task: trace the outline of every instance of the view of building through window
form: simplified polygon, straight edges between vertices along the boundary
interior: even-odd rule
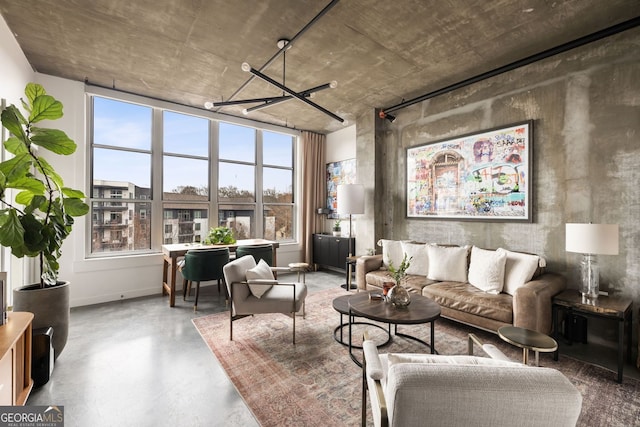
[[[210,119],[92,95],[93,102],[91,204],[92,208],[91,253],[147,251],[162,244],[203,242],[212,226],[229,226],[237,239],[262,238],[281,241],[292,240],[294,235],[294,136],[223,122],[214,122]],[[152,215],[152,200],[162,199],[162,215]],[[162,190],[156,192],[151,185],[154,174],[161,174]],[[162,120],[162,136],[153,134],[154,120]],[[161,156],[161,169],[153,168],[155,156]],[[152,238],[154,228],[163,239],[156,243]]]

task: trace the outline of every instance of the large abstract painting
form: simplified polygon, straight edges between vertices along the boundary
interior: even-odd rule
[[[532,121],[527,121],[433,143],[407,148],[407,216],[413,218],[497,221],[520,221],[531,222],[531,166]]]
[[[328,216],[330,218],[338,218],[337,209],[337,186],[340,184],[354,184],[356,179],[356,159],[349,159],[341,161],[328,163],[326,166],[327,188],[327,208],[331,211]]]

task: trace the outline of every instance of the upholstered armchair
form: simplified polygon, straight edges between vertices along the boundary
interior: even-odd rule
[[[362,407],[362,425],[366,426],[367,389],[370,397],[373,419],[375,427],[386,426],[418,427],[446,425],[453,426],[575,426],[581,410],[582,395],[561,372],[550,368],[532,367],[509,361],[496,347],[489,347],[491,358],[471,356],[447,356],[424,354],[378,354],[375,343],[365,338],[363,345],[364,353]]]
[[[296,313],[301,312],[304,316],[304,304],[307,293],[307,286],[303,283],[285,282],[274,279],[272,269],[262,259],[257,265],[253,255],[245,255],[225,265],[223,271],[229,295],[230,307],[230,340],[233,340],[233,321],[256,314],[275,313],[282,313],[291,316],[293,320],[293,342],[295,345],[295,325]]]

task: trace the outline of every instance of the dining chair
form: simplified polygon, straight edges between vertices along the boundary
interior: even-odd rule
[[[266,244],[262,245],[238,246],[236,250],[236,257],[237,259],[241,258],[246,255],[252,255],[256,263],[258,263],[260,259],[264,259],[265,262],[270,266],[274,267],[273,262],[273,248],[271,244]]]
[[[181,270],[182,275],[184,279],[183,288],[183,300],[186,300],[187,295],[190,294],[191,286],[192,282],[196,282],[196,287],[194,307],[194,311],[197,311],[197,307],[199,295],[200,281],[208,281],[217,280],[218,292],[220,292],[220,282],[224,279],[223,268],[229,261],[229,248],[217,248],[215,249],[200,249],[188,251],[185,255],[184,264]]]

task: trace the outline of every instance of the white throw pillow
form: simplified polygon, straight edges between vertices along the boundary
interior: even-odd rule
[[[506,256],[506,251],[499,249],[495,251],[491,250],[485,250],[474,246],[471,250],[471,257],[469,269],[469,275],[468,280],[470,284],[490,294],[498,294],[503,291]]]
[[[429,273],[427,277],[432,280],[444,281],[467,282],[467,261],[469,246],[459,247],[446,247],[430,245],[427,248],[429,261],[429,265],[428,269]]]
[[[407,255],[407,260],[411,259],[409,268],[406,271],[407,274],[416,275],[427,276],[428,272],[429,258],[428,259],[427,245],[407,242],[401,242],[403,253]],[[398,267],[400,265],[394,263],[394,267]]]
[[[505,278],[503,291],[510,295],[514,295],[517,289],[522,286],[527,282],[531,280],[541,260],[539,256],[535,255],[527,254],[505,250],[506,254],[505,274]]]
[[[262,258],[254,268],[247,270],[246,275],[246,279],[249,283],[251,280],[274,280],[274,276],[270,267]],[[270,289],[271,289],[272,285],[260,284],[261,285],[248,283],[251,293],[258,298],[259,298]]]
[[[389,265],[391,261],[396,268],[401,264],[404,254],[401,241],[380,239],[380,242],[382,247],[383,263],[383,267],[388,269]]]

